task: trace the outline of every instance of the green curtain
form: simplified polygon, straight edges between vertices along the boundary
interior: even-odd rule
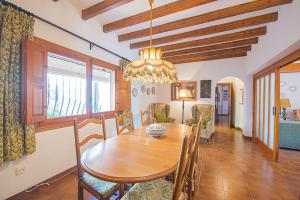
[[[35,141],[34,126],[24,126],[23,122],[22,105],[22,79],[21,50],[21,43],[23,39],[32,39],[33,35],[34,19],[32,15],[23,11],[22,10],[10,5],[5,1],[0,1],[0,165],[8,161],[15,160],[26,154],[33,153],[35,150]]]

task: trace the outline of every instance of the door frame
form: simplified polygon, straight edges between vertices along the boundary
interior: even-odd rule
[[[230,128],[234,128],[234,117],[236,116],[233,116],[233,111],[234,105],[232,105],[234,101],[233,98],[234,98],[233,95],[233,83],[229,83],[231,82],[227,83],[217,83],[217,84],[216,88],[218,88],[218,86],[228,86],[229,90],[228,107],[228,124]],[[216,111],[216,115],[218,115],[217,113],[217,109]],[[217,104],[216,105],[217,107]]]
[[[262,77],[272,73],[275,72],[275,117],[274,138],[274,143],[272,156],[274,161],[278,161],[279,153],[279,144],[278,146],[279,138],[279,122],[280,118],[279,114],[280,102],[280,68],[292,63],[300,59],[300,48],[292,53],[260,71],[253,75],[253,113],[252,117],[253,121],[252,126],[252,136],[253,140],[257,141],[256,138],[256,117],[257,112],[256,108],[257,104],[256,99],[257,101],[256,90],[256,80]]]

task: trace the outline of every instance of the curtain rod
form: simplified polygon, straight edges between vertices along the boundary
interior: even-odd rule
[[[90,47],[90,51],[94,46],[120,58],[125,60],[130,61],[130,60],[116,53],[101,46],[83,37],[68,30],[49,21],[30,12],[12,3],[8,2],[4,0],[0,0],[0,2],[4,4],[5,5],[10,6],[29,15],[30,15],[39,20],[54,27],[63,31],[79,39],[88,43],[89,43]]]

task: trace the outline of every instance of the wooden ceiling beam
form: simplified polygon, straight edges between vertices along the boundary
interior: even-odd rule
[[[197,25],[209,22],[226,18],[243,14],[268,8],[285,4],[292,2],[294,0],[256,0],[250,2],[230,7],[210,12],[206,13],[196,16],[183,19],[168,23],[153,27],[153,35],[162,33],[183,28]],[[124,41],[124,40],[140,38],[144,37],[149,36],[149,28],[136,31],[125,34],[119,35],[119,41]]]
[[[251,38],[263,35],[265,35],[267,31],[265,26],[260,28],[252,29],[223,35],[197,40],[186,42],[174,44],[163,46],[157,47],[160,48],[164,51],[170,51],[178,49],[183,49],[200,46],[215,44],[244,39]]]
[[[217,0],[179,0],[169,4],[158,7],[154,9],[153,10],[153,19],[159,18],[165,16],[185,10],[202,5],[208,3],[216,1]],[[150,11],[146,11],[117,21],[107,24],[103,25],[103,30],[105,33],[124,28],[145,22],[150,21]]]
[[[198,47],[194,48],[181,50],[177,51],[172,51],[163,53],[163,56],[164,58],[178,55],[182,55],[187,54],[204,52],[209,51],[224,49],[228,49],[229,48],[245,46],[258,43],[258,38],[256,37],[257,38],[252,38],[248,39],[235,41],[231,42],[214,45]]]
[[[209,56],[205,56],[201,57],[187,59],[175,60],[167,60],[173,63],[174,64],[181,64],[195,62],[205,61],[212,60],[216,60],[220,59],[231,58],[242,57],[247,56],[247,52],[243,52],[239,53],[236,53],[220,55]]]
[[[152,42],[153,45],[155,45],[173,42],[178,41],[183,39],[197,37],[212,34],[223,32],[231,30],[253,26],[273,22],[278,20],[278,14],[279,13],[276,12],[272,13],[263,15],[235,21],[218,25],[208,27],[196,30],[178,34],[173,35],[155,39]],[[150,41],[148,40],[149,41],[144,41],[131,44],[130,47],[131,49],[145,47],[149,46]]]
[[[83,20],[87,20],[98,15],[113,9],[117,7],[121,6],[130,2],[135,1],[133,0],[105,0],[101,2],[83,10],[82,13],[82,18]]]
[[[228,49],[205,52],[197,53],[192,54],[180,55],[164,58],[165,59],[170,60],[174,60],[189,59],[201,57],[208,56],[220,55],[236,53],[240,53],[244,52],[251,51],[251,46],[243,46],[245,47],[240,47]]]

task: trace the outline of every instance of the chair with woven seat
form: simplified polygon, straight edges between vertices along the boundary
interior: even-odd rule
[[[149,111],[145,110],[147,111],[142,112],[144,111],[140,111],[140,115],[141,125],[144,126],[150,125],[153,121]]]
[[[126,133],[132,130],[134,130],[134,125],[133,116],[131,111],[125,111],[121,114],[115,114],[115,121],[116,123],[117,135],[127,134]]]
[[[175,119],[169,116],[170,114],[170,105],[165,103],[152,103],[151,105],[150,103],[149,109],[151,116],[151,117],[155,123],[174,123],[175,121]]]
[[[103,119],[90,118],[78,123],[77,120],[74,120],[75,145],[76,149],[76,154],[78,170],[78,199],[83,200],[83,193],[84,189],[86,190],[98,199],[103,200],[108,200],[112,196],[119,190],[121,195],[123,195],[124,191],[123,185],[115,183],[104,181],[88,174],[82,167],[81,162],[81,147],[89,142],[93,139],[100,140],[106,140],[106,134]],[[86,137],[82,140],[79,139],[80,130],[84,128],[90,124],[96,124],[102,126],[102,135],[94,133]]]
[[[193,165],[191,162],[196,156],[196,148],[198,148],[200,138],[199,136],[200,132],[195,131],[191,131],[190,135],[185,136],[182,147],[181,152],[180,158],[176,174],[175,184],[172,183],[161,178],[151,181],[143,183],[137,183],[123,196],[121,200],[178,200],[184,196],[184,191],[190,191],[186,186],[190,188],[191,184],[187,184],[187,178],[189,174],[193,174],[194,167],[190,167]],[[201,126],[200,128],[196,130],[201,130]]]

